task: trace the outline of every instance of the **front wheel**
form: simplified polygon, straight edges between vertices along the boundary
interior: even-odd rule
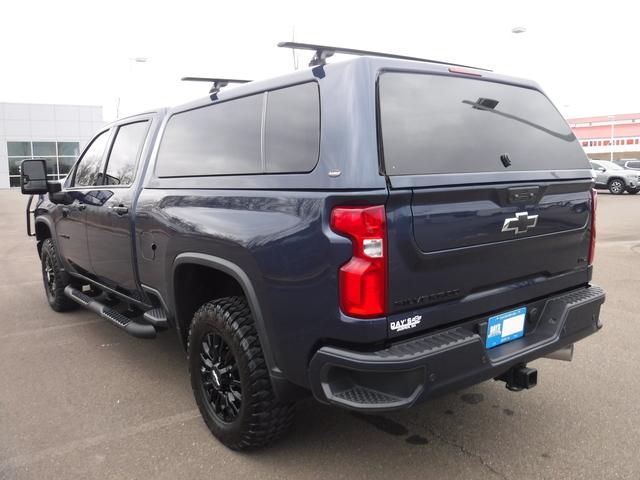
[[[293,420],[294,404],[280,402],[276,399],[249,306],[244,297],[227,297],[205,303],[194,315],[189,332],[188,351],[191,382],[197,404],[205,422],[215,437],[228,447],[235,450],[254,449],[272,443],[288,429]]]
[[[44,286],[48,302],[52,309],[58,312],[63,312],[75,308],[76,304],[64,294],[64,288],[69,284],[68,275],[61,267],[55,244],[51,238],[43,240],[41,251],[41,255],[42,271]]]
[[[628,190],[627,188],[627,193],[634,195],[639,193],[640,192],[640,188],[629,188]]]
[[[618,195],[623,194],[625,190],[625,186],[624,182],[620,179],[613,179],[609,182],[608,187],[611,194]]]

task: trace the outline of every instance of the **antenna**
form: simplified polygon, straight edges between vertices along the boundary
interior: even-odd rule
[[[195,77],[182,77],[181,80],[184,81],[207,82],[212,83],[212,86],[209,92],[212,95],[216,94],[224,87],[231,83],[242,84],[251,82],[251,80],[234,79],[224,78]]]
[[[321,66],[326,64],[326,59],[337,53],[358,56],[370,56],[425,62],[444,65],[449,65],[475,69],[477,70],[490,71],[490,70],[471,66],[441,61],[379,52],[339,47],[293,42],[281,42],[277,44],[279,47],[314,51],[315,53],[309,65],[310,67],[317,66]]]

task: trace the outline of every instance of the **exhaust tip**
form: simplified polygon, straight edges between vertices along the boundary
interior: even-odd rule
[[[574,352],[574,344],[570,344],[545,356],[545,358],[564,361],[572,361],[573,356]]]

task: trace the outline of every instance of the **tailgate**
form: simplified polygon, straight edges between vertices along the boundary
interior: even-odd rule
[[[414,189],[411,204],[413,233],[417,246],[421,252],[429,253],[500,242],[505,242],[501,250],[517,249],[520,256],[526,256],[526,245],[532,243],[521,241],[534,237],[552,235],[579,229],[578,237],[582,237],[590,218],[591,182],[564,182],[532,185],[528,186],[512,185],[464,188],[438,189]],[[575,242],[571,257],[574,265],[578,265],[581,242]],[[549,263],[544,269],[556,270],[556,261],[537,258],[539,264]],[[547,257],[556,256],[551,251]],[[556,240],[564,237],[555,235]]]
[[[587,182],[538,184],[538,196],[534,201],[518,204],[509,202],[509,192],[521,186],[482,186],[404,191],[392,191],[387,207],[389,271],[388,285],[390,321],[395,322],[418,315],[422,317],[413,332],[504,309],[589,282],[588,256],[590,243],[591,184]],[[526,214],[528,221],[520,223],[519,214]]]

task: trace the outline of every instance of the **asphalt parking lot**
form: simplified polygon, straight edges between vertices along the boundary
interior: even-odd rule
[[[606,328],[577,345],[573,363],[543,359],[531,364],[539,369],[539,385],[531,391],[511,394],[501,383],[489,382],[420,405],[410,410],[377,417],[357,415],[308,400],[301,403],[292,432],[282,441],[268,449],[248,455],[229,451],[212,437],[200,417],[191,393],[185,357],[174,333],[169,330],[154,341],[136,340],[85,310],[59,315],[47,307],[34,240],[25,237],[24,198],[15,190],[0,190],[0,479],[287,478],[403,478],[527,479],[532,478],[640,478],[640,385],[637,367],[640,363],[639,315],[640,289],[640,196],[600,194],[599,201],[595,281],[608,291],[602,314]]]

